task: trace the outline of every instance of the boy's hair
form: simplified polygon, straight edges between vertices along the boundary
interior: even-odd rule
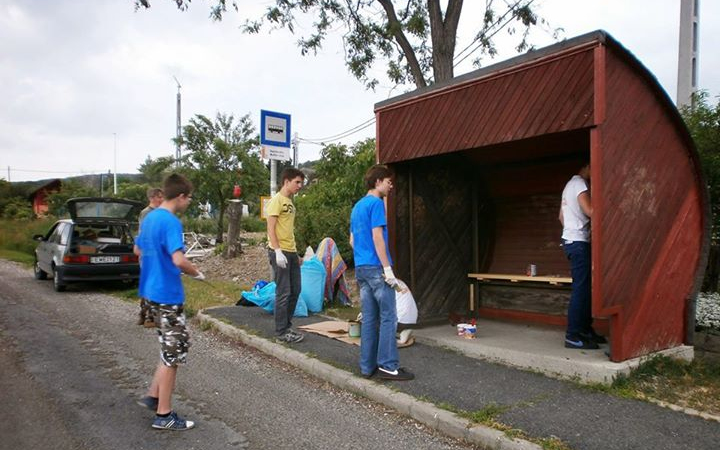
[[[174,173],[167,176],[164,181],[163,186],[164,196],[166,200],[171,200],[182,194],[189,196],[193,190],[193,185],[189,180],[182,175]]]
[[[368,169],[365,175],[364,180],[366,186],[368,190],[375,189],[377,180],[381,181],[387,178],[392,178],[392,172],[387,166],[378,164],[373,166]]]
[[[164,194],[162,189],[158,188],[148,188],[146,193],[148,201],[154,197],[159,196],[163,196]]]
[[[300,170],[295,168],[289,167],[291,168],[286,168],[282,171],[281,176],[281,182],[283,185],[286,180],[290,181],[298,177],[305,181],[305,174]]]

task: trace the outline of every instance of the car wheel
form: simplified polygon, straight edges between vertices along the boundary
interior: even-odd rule
[[[66,284],[64,284],[58,270],[53,266],[54,270],[53,280],[54,290],[58,292],[60,292],[65,291],[66,287]]]
[[[34,273],[35,279],[39,280],[43,280],[47,279],[47,273],[40,268],[38,261],[36,257],[34,264]]]

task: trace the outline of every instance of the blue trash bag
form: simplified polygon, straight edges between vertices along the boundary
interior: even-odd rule
[[[267,312],[272,313],[274,309],[276,285],[275,282],[270,282],[258,289],[254,289],[251,291],[244,291],[241,293],[242,297],[262,308]]]
[[[241,293],[242,297],[262,308],[267,312],[272,314],[274,312],[276,288],[276,282],[271,282],[258,289],[255,289],[251,291],[244,291]],[[306,303],[299,297],[294,313],[294,317],[308,317],[308,309]]]
[[[325,283],[326,279],[326,271],[322,262],[317,257],[314,257],[304,262],[301,267],[301,291],[299,300],[304,301],[309,311],[313,313],[317,313],[322,311],[323,307]]]

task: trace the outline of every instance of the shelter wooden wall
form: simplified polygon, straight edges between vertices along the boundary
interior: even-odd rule
[[[449,312],[467,307],[468,287],[467,275],[473,268],[473,235],[472,204],[474,180],[462,158],[449,156],[393,166],[395,173],[395,185],[391,198],[389,211],[392,247],[396,252],[394,256],[397,274],[400,278],[409,281],[418,305],[419,313],[423,320],[434,318],[446,318]]]
[[[704,224],[701,185],[698,181],[699,170],[681,128],[673,122],[674,114],[646,78],[639,77],[624,57],[611,48],[605,47],[605,53],[598,56],[606,58],[605,73],[598,74],[606,84],[607,108],[604,122],[594,131],[592,164],[593,178],[598,191],[593,191],[593,204],[597,214],[593,219],[593,266],[596,271],[593,277],[593,312],[595,316],[618,315],[611,323],[612,359],[617,361],[684,343],[686,310],[694,284],[704,240]]]
[[[590,45],[554,55],[541,63],[517,66],[500,71],[479,81],[449,87],[415,100],[401,101],[386,107],[381,106],[376,111],[381,117],[378,133],[379,159],[382,164],[458,151],[584,128],[593,124],[593,51]]]

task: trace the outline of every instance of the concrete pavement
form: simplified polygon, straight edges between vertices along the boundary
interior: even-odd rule
[[[465,439],[487,448],[518,449],[541,448],[536,444],[520,439],[513,439],[501,431],[471,422],[447,410],[478,412],[496,411],[495,420],[536,439],[559,439],[572,448],[605,450],[650,448],[657,449],[714,449],[720,437],[720,424],[645,402],[619,398],[584,388],[574,383],[472,357],[457,348],[443,346],[442,341],[459,343],[452,327],[416,331],[419,343],[399,351],[401,364],[416,374],[416,379],[409,382],[382,382],[359,378],[357,366],[359,347],[309,333],[304,341],[291,347],[273,343],[273,317],[258,308],[224,307],[210,309],[199,315],[201,320],[211,322],[221,331],[329,382],[389,406],[451,436]],[[294,320],[294,327],[327,319],[315,316]]]

